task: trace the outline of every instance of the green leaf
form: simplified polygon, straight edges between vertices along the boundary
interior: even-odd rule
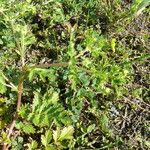
[[[41,136],[41,141],[42,143],[45,147],[48,146],[48,145],[52,139],[52,131],[50,130],[48,130],[44,133],[46,134]]]
[[[106,114],[103,113],[100,118],[100,126],[103,132],[108,132],[109,131],[108,126],[109,120]]]
[[[91,124],[93,125],[88,126],[87,130],[87,134],[88,133],[95,129],[95,124]]]
[[[29,145],[28,143],[28,150],[35,150],[36,149],[38,145],[37,141],[33,140],[32,141]]]
[[[22,104],[20,111],[19,110],[19,115],[23,118],[28,118],[28,116],[30,112],[29,107],[31,106],[28,104],[24,104],[23,106]]]
[[[68,126],[68,127],[63,128],[63,130],[61,130],[61,133],[59,139],[61,141],[69,139],[73,139],[74,128],[72,126]]]
[[[4,142],[8,144],[12,143],[11,142],[10,138],[8,138],[7,133],[3,132],[0,134],[1,138],[0,139],[0,143]]]
[[[32,81],[34,74],[34,69],[31,69],[28,76],[29,77],[29,81]]]
[[[59,96],[57,92],[53,92],[51,100],[52,104],[57,104],[58,100],[59,100]]]
[[[27,121],[31,121],[34,125],[42,127],[43,126],[49,126],[52,122],[52,121],[56,120],[56,123],[59,119],[59,122],[62,122],[60,116],[60,115],[64,110],[63,106],[62,105],[57,103],[58,99],[59,101],[58,93],[51,89],[51,90],[45,93],[44,96],[41,96],[39,92],[41,91],[36,92],[34,97],[32,107],[32,111],[27,111],[26,108],[22,111],[21,109],[20,114],[24,117],[25,112],[27,112],[26,117]],[[68,115],[69,114],[66,114],[66,118]]]
[[[56,143],[60,135],[60,128],[57,128],[57,130],[54,130],[53,133],[53,138]]]
[[[6,92],[6,89],[5,82],[4,78],[0,75],[0,93],[2,94]]]
[[[111,47],[113,51],[114,52],[115,52],[116,40],[114,37],[111,42]]]
[[[45,150],[56,150],[56,147],[52,145],[48,145],[50,146],[45,147]]]
[[[24,124],[23,128],[22,128],[25,133],[29,134],[33,133],[31,134],[35,133],[35,128],[30,124]]]
[[[38,126],[39,124],[40,126],[40,117],[41,115],[40,114],[36,115],[33,114],[35,113],[31,114],[33,118],[33,123]]]
[[[20,129],[24,132],[28,134],[33,133],[31,134],[35,133],[35,128],[33,127],[34,126],[29,123],[18,122],[17,124],[16,122],[16,128],[19,129]]]

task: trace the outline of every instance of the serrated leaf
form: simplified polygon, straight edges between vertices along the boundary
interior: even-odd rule
[[[27,121],[31,121],[34,125],[42,127],[45,126],[49,126],[51,122],[55,120],[59,122],[63,122],[60,117],[61,112],[65,111],[62,105],[57,103],[58,99],[59,101],[58,93],[56,92],[50,92],[50,94],[48,93],[43,96],[40,95],[39,91],[37,92],[36,92],[34,97],[32,107],[32,111],[30,111],[29,106],[27,107],[26,108],[22,106],[23,110],[21,109],[19,113],[23,118],[27,119]],[[66,114],[67,116],[69,115],[67,114]]]
[[[39,94],[40,93],[35,92],[34,95],[35,93],[32,106],[32,110],[33,112],[36,111],[37,106],[38,106],[40,101]]]
[[[28,150],[35,150],[36,149],[38,145],[37,141],[33,140],[32,141],[29,145],[28,143]]]
[[[64,128],[63,129],[62,131],[61,129],[61,133],[59,139],[61,141],[69,139],[72,139],[73,138],[74,128],[72,126],[69,126]]]
[[[12,143],[11,142],[10,138],[8,137],[7,133],[3,132],[1,134],[0,143],[4,142],[8,144]]]
[[[16,123],[15,127],[20,130],[21,129],[22,129],[24,125],[23,122],[16,122]]]
[[[53,138],[56,143],[60,135],[60,128],[57,128],[57,130],[54,130],[53,133]]]
[[[45,147],[48,146],[48,145],[52,139],[52,131],[50,130],[48,130],[44,133],[46,134],[41,136],[41,141],[42,143]]]
[[[46,146],[47,145],[47,141],[45,136],[43,135],[41,135],[41,141],[44,146]]]
[[[42,126],[49,125],[50,119],[48,118],[50,118],[46,113],[43,117],[43,119],[41,121],[40,125]]]
[[[33,122],[35,125],[39,125],[40,121],[40,114],[38,115],[34,115]]]
[[[25,133],[29,134],[33,133],[31,134],[35,133],[35,128],[30,124],[24,124],[24,125],[22,129]]]
[[[24,104],[23,106],[22,104],[20,111],[19,110],[19,115],[24,118],[28,118],[28,115],[30,111],[29,108],[30,107],[29,104]]]

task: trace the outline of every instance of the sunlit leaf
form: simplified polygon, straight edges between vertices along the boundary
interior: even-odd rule
[[[41,136],[41,141],[42,143],[45,147],[48,146],[48,145],[52,139],[52,131],[50,130],[48,130],[44,133],[46,134]]]
[[[24,124],[23,128],[22,128],[25,133],[29,134],[33,133],[31,134],[35,133],[35,128],[30,124]]]
[[[29,150],[35,150],[36,149],[38,145],[37,141],[33,140],[32,141],[30,144],[27,144]]]
[[[71,126],[70,126],[63,128],[61,131],[61,133],[59,139],[60,141],[68,139],[72,139],[73,138],[74,128]]]
[[[1,75],[0,73],[0,93],[2,94],[6,92],[5,80],[4,79]]]
[[[57,130],[53,130],[53,138],[56,143],[60,135],[60,128],[57,128]]]

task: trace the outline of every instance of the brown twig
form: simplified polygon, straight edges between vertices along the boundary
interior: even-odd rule
[[[68,67],[69,65],[69,63],[67,62],[63,62],[61,63],[57,63],[45,64],[41,64],[28,67],[31,69],[32,68],[42,68],[40,69],[44,68],[55,67]],[[82,70],[88,73],[91,73],[91,71],[87,69],[82,67],[78,67],[79,70]],[[81,62],[77,62],[76,65],[81,65],[82,63]]]
[[[57,63],[45,64],[41,64],[33,66],[35,68],[42,68],[55,67],[66,67],[70,64],[67,62],[63,62],[61,63]]]
[[[18,118],[18,113],[20,109],[21,105],[21,101],[23,92],[23,88],[24,76],[25,73],[23,68],[22,67],[20,78],[19,77],[18,91],[17,106],[15,115],[14,116],[13,120],[9,128],[7,138],[10,138],[11,134],[12,135],[14,127],[15,127],[16,121]],[[3,143],[3,147],[2,150],[8,150],[9,146],[7,143]]]

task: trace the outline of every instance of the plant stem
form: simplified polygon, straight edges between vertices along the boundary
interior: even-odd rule
[[[34,65],[33,68],[42,68],[55,67],[66,67],[70,64],[68,62],[64,62],[62,63],[58,63],[44,64]],[[32,67],[31,66],[31,68],[32,68]]]
[[[18,96],[17,101],[17,105],[16,112],[15,112],[13,120],[9,128],[7,138],[9,139],[11,135],[13,132],[13,130],[15,126],[16,122],[18,118],[18,113],[20,109],[21,105],[21,101],[23,92],[23,85],[25,73],[23,66],[20,73],[20,74],[18,86],[18,91],[17,94],[18,94],[17,98]],[[3,147],[2,150],[8,150],[9,146],[7,143],[3,143]]]

